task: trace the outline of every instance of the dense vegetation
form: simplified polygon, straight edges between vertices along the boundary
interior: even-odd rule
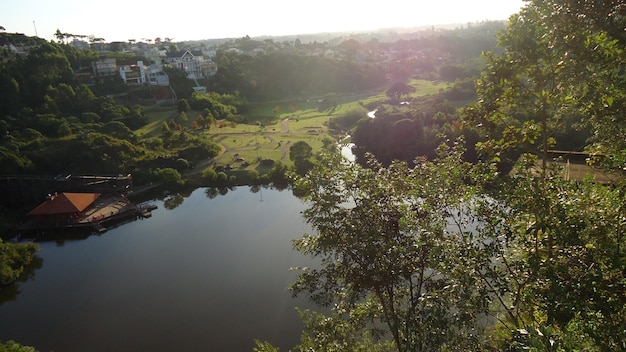
[[[29,266],[33,265],[38,247],[36,244],[28,243],[20,243],[16,244],[2,241],[0,238],[0,288],[4,287],[17,281],[21,278],[28,272]]]
[[[292,287],[294,294],[305,294],[331,313],[301,312],[306,327],[297,350],[352,351],[613,351],[626,349],[624,322],[626,318],[624,231],[625,180],[618,176],[606,185],[589,176],[580,180],[567,180],[559,166],[548,159],[548,151],[578,127],[586,128],[589,135],[560,143],[577,145],[583,141],[592,158],[601,153],[604,168],[622,170],[625,151],[623,114],[626,92],[624,70],[625,26],[622,6],[610,1],[534,0],[510,20],[508,28],[499,35],[502,52],[485,55],[486,65],[477,84],[478,101],[463,108],[461,128],[471,128],[481,138],[477,145],[478,159],[469,164],[464,158],[467,137],[459,133],[441,137],[438,152],[411,160],[393,161],[384,148],[378,149],[385,163],[375,160],[372,154],[362,153],[360,165],[347,163],[334,153],[322,155],[320,165],[296,180],[296,187],[311,205],[303,214],[316,231],[294,241],[295,249],[321,259],[320,268],[305,268]],[[422,137],[430,118],[405,120],[394,109],[383,111],[390,123],[360,122],[390,129],[385,135],[412,133]],[[258,342],[256,351],[272,351],[270,344]]]
[[[296,173],[295,188],[312,206],[303,214],[316,232],[293,241],[297,250],[322,259],[319,269],[305,269],[292,287],[293,294],[305,294],[330,312],[301,311],[306,327],[297,350],[356,351],[552,350],[612,351],[625,349],[626,295],[624,241],[626,186],[620,173],[626,162],[626,134],[623,114],[626,101],[624,12],[621,3],[612,1],[530,0],[498,36],[500,47],[477,59],[480,50],[492,50],[493,30],[468,38],[457,32],[450,36],[432,35],[389,43],[344,40],[335,48],[343,59],[323,55],[329,48],[320,43],[298,44],[289,52],[246,55],[221,47],[215,59],[220,68],[210,86],[214,93],[193,93],[193,89],[183,89],[174,115],[164,123],[158,136],[140,136],[135,131],[148,122],[140,105],[123,106],[72,81],[72,69],[94,56],[91,52],[79,53],[59,44],[38,42],[27,58],[5,58],[1,65],[0,167],[10,173],[132,172],[144,180],[155,178],[173,185],[180,183],[180,172],[192,163],[216,155],[220,147],[202,136],[182,131],[189,109],[202,111],[196,127],[209,128],[216,119],[246,123],[247,101],[320,97],[320,112],[331,114],[338,105],[329,93],[353,93],[386,85],[385,101],[368,102],[327,120],[330,131],[352,134],[358,163],[349,165],[336,153],[331,139],[320,154],[302,140],[288,148]],[[563,171],[548,158],[552,148],[589,152],[589,161],[602,161],[601,167],[619,172],[610,184],[602,184],[589,177],[575,181],[562,177]],[[425,97],[410,97],[413,77],[450,81],[452,89]],[[231,180],[224,170],[209,168],[201,173],[205,181],[226,186]],[[389,61],[372,59],[367,53],[388,51],[406,53]],[[285,182],[286,165],[271,162],[271,178]],[[250,51],[262,44],[244,37],[236,43]],[[407,54],[417,45],[428,49],[424,57]],[[258,342],[257,351],[272,351],[270,343]],[[377,108],[375,120],[365,117],[366,112]],[[246,170],[248,179],[260,178],[254,171]],[[444,64],[432,59],[446,53]]]
[[[474,88],[468,77],[476,74],[478,49],[492,49],[495,42],[494,30],[503,26],[496,22],[462,30],[427,33],[394,42],[382,42],[372,39],[365,43],[349,37],[333,44],[312,42],[307,44],[297,41],[292,45],[243,38],[220,45],[214,59],[219,67],[216,76],[200,81],[214,91],[207,93],[193,92],[194,82],[177,69],[165,68],[179,99],[176,112],[162,122],[160,131],[143,134],[151,120],[146,110],[156,110],[141,104],[150,100],[149,88],[144,86],[125,86],[118,77],[96,77],[95,85],[87,86],[77,82],[76,73],[90,69],[92,62],[105,58],[114,58],[122,65],[145,59],[132,52],[116,52],[130,47],[123,43],[110,43],[109,51],[79,50],[67,44],[62,32],[58,44],[16,34],[0,33],[3,43],[25,44],[29,49],[27,54],[19,54],[5,48],[0,49],[0,85],[3,93],[0,99],[0,165],[3,174],[57,175],[62,174],[133,174],[135,185],[157,180],[179,185],[181,177],[162,179],[169,174],[158,169],[172,169],[179,173],[220,153],[221,148],[201,131],[236,123],[256,125],[263,119],[278,119],[281,112],[278,104],[271,112],[260,115],[248,102],[291,98],[289,112],[297,111],[297,106],[315,104],[307,101],[321,96],[320,112],[333,114],[338,105],[335,96],[379,89],[390,82],[397,82],[387,94],[396,100],[403,95],[397,88],[413,77],[436,79],[461,80],[447,93],[452,100],[472,99]],[[261,182],[284,179],[277,172],[284,169],[280,166],[275,169],[261,167]],[[413,155],[401,146],[406,155],[389,154],[388,162],[394,158],[410,160]],[[358,119],[336,130],[329,121],[332,133],[351,130]],[[375,151],[375,146],[369,147],[372,141],[361,138],[363,150]],[[434,143],[421,141],[432,150]],[[251,52],[261,47],[265,49],[259,53]],[[235,182],[242,183],[250,178],[245,177]],[[422,130],[413,135],[422,137]]]
[[[0,352],[36,352],[36,349],[32,347],[28,346],[24,346],[17,343],[14,341],[10,340],[5,343],[0,342]]]

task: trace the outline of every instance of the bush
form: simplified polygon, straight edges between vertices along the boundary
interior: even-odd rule
[[[171,186],[176,186],[183,185],[184,181],[180,173],[176,169],[170,168],[163,168],[155,170],[155,174],[160,182],[162,182],[166,185]]]
[[[37,351],[34,347],[21,345],[12,340],[10,340],[5,343],[0,342],[0,352],[37,352]]]
[[[217,179],[218,175],[214,168],[212,167],[207,167],[202,173],[202,179],[206,182],[210,183],[214,183]]]
[[[218,183],[222,184],[226,184],[228,180],[228,175],[224,172],[220,172],[218,173],[217,174],[217,179]]]
[[[24,273],[29,265],[35,260],[35,254],[39,249],[38,245],[30,243],[18,243],[16,244],[3,242],[0,238],[0,287],[16,282]]]
[[[176,169],[179,171],[189,170],[191,165],[189,161],[183,158],[178,158],[176,161]]]

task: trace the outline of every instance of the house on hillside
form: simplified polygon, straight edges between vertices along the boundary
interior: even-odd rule
[[[172,52],[168,53],[164,61],[166,65],[176,68],[183,71],[183,72],[187,73],[187,78],[192,79],[198,79],[204,77],[202,70],[203,56],[200,51],[195,51],[183,50],[185,51]]]
[[[146,76],[145,69],[143,61],[137,61],[137,65],[123,65],[119,67],[120,78],[121,77],[125,84],[143,84],[147,82]]]
[[[117,63],[115,58],[109,58],[101,60],[92,62],[92,67],[94,76],[99,78],[102,77],[109,77],[118,75]]]
[[[169,76],[165,73],[160,65],[149,65],[146,70],[147,80],[150,85],[155,86],[169,86]]]
[[[27,216],[33,225],[46,226],[61,226],[76,222],[83,217],[88,209],[93,206],[95,201],[100,197],[100,193],[61,193],[59,194],[49,195],[44,202],[29,212]]]

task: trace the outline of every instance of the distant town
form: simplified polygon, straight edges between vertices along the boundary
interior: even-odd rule
[[[425,60],[446,61],[450,59],[450,52],[430,46],[422,48],[408,45],[400,49],[389,44],[396,41],[428,37],[435,38],[445,32],[458,31],[460,35],[467,35],[473,24],[466,24],[467,28],[463,25],[432,27],[400,31],[393,30],[361,33],[329,33],[295,36],[227,39],[218,39],[198,41],[176,42],[171,38],[162,38],[107,42],[101,37],[64,33],[59,30],[54,34],[58,43],[68,45],[78,50],[95,50],[98,54],[98,59],[80,67],[73,72],[76,83],[92,86],[102,79],[118,77],[127,85],[150,85],[157,103],[177,100],[176,93],[170,87],[169,77],[163,68],[168,67],[183,71],[189,79],[195,81],[194,91],[206,92],[207,88],[198,81],[216,76],[218,66],[214,59],[219,50],[253,56],[270,53],[284,53],[349,60],[354,62],[377,63],[416,59]],[[34,42],[27,40],[15,40],[21,36],[28,37],[17,33],[10,36],[0,36],[0,48],[17,55],[27,55]],[[490,21],[474,25],[475,29],[482,31],[485,39],[493,40],[496,31],[504,28],[504,21]],[[477,33],[471,33],[474,39]],[[4,27],[0,27],[0,31],[4,31]],[[5,56],[4,60],[11,59]]]

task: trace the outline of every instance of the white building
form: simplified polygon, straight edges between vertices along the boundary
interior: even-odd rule
[[[146,68],[147,76],[147,80],[150,85],[157,86],[169,86],[169,78],[160,65],[151,65]]]
[[[119,67],[119,71],[121,79],[127,84],[143,84],[147,82],[146,78],[145,69],[143,61],[138,61],[136,65],[124,65]]]
[[[181,70],[187,74],[187,78],[192,79],[198,79],[204,77],[202,69],[202,64],[204,60],[201,52],[197,51],[192,51],[186,50],[184,51],[168,53],[165,62],[168,66],[174,67]]]

